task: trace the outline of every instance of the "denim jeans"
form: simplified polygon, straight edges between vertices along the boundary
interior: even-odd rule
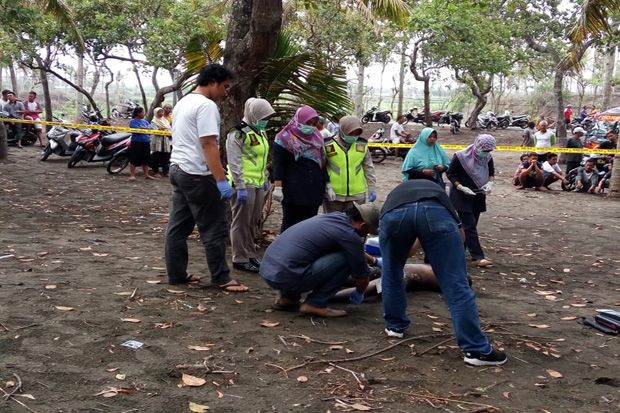
[[[341,289],[350,274],[350,266],[346,256],[342,251],[325,255],[316,260],[308,272],[301,278],[292,282],[281,283],[272,281],[265,279],[266,282],[273,288],[281,292],[281,295],[287,297],[297,297],[302,293],[311,291],[304,302],[315,307],[323,308],[327,306],[327,302]]]
[[[386,325],[391,330],[402,332],[410,326],[410,320],[406,313],[407,300],[403,275],[403,268],[407,260],[410,248],[415,240],[419,239],[440,286],[444,298],[450,310],[454,332],[459,346],[463,351],[471,351],[488,353],[492,350],[488,339],[482,332],[474,293],[468,284],[464,248],[456,220],[448,210],[435,200],[424,200],[403,205],[383,215],[380,221],[380,244],[383,261],[382,284],[382,295]]]
[[[226,260],[226,249],[227,227],[225,203],[221,198],[215,180],[212,176],[193,175],[185,173],[176,165],[171,165],[170,170],[170,179],[173,189],[169,221],[166,232],[165,245],[165,255],[167,274],[170,282],[183,282],[187,277],[188,252],[187,239],[196,224],[206,252],[207,262],[213,284],[222,285],[230,281],[229,269]]]

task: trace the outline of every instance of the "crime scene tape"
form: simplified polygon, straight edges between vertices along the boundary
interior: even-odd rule
[[[171,133],[167,131],[151,129],[142,129],[111,125],[107,126],[94,124],[94,125],[37,120],[36,121],[30,120],[7,118],[0,118],[0,122],[16,123],[37,124],[53,126],[61,126],[67,128],[104,130],[109,130],[133,133],[142,133],[156,135],[171,136]],[[558,147],[544,148],[497,145],[495,151],[523,152],[540,152],[544,149],[556,153],[573,153],[604,154],[613,155],[620,154],[620,149],[598,149],[576,148],[562,148]],[[413,144],[399,144],[375,142],[369,142],[367,147],[388,148],[411,148]],[[443,149],[458,150],[466,148],[469,145],[457,144],[442,144]]]

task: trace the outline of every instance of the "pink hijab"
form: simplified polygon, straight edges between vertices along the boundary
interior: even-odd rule
[[[486,134],[476,136],[473,144],[460,151],[456,152],[456,156],[459,160],[463,168],[479,189],[489,181],[489,172],[488,163],[492,158],[490,155],[485,158],[480,157],[477,152],[480,151],[491,151],[495,149],[496,145],[496,140],[493,136]]]
[[[302,157],[315,161],[321,166],[324,164],[324,148],[323,150],[324,141],[317,128],[310,134],[301,133],[300,126],[319,116],[315,109],[309,106],[305,105],[297,110],[293,119],[275,136],[275,142],[293,154],[296,160]]]

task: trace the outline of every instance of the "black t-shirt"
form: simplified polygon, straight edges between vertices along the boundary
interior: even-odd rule
[[[381,211],[381,216],[392,210],[396,209],[402,205],[428,199],[432,199],[436,200],[452,213],[456,220],[460,223],[460,219],[454,207],[450,201],[444,189],[438,184],[433,181],[422,179],[416,179],[404,182],[399,185],[389,193]]]

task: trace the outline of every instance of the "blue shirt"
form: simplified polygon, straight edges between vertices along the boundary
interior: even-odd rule
[[[130,120],[129,125],[130,128],[148,129],[152,129],[150,122],[145,119],[134,119],[136,118]],[[135,142],[150,143],[150,135],[142,133],[132,133],[131,142]]]
[[[267,248],[260,267],[260,273],[263,278],[278,283],[288,283],[303,279],[311,274],[312,264],[322,256],[336,252],[344,252],[348,259],[352,277],[357,278],[363,278],[368,276],[369,270],[365,257],[363,240],[355,231],[349,218],[345,213],[338,212],[319,215],[301,222],[289,228],[283,233]]]

